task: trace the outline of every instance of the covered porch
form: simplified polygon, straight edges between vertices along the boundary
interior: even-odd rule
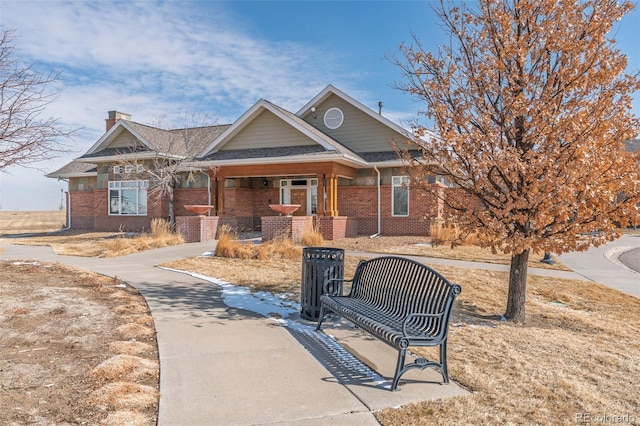
[[[284,233],[290,235],[295,241],[308,226],[315,226],[320,229],[325,239],[330,240],[357,235],[357,226],[345,216],[340,216],[338,205],[338,178],[356,179],[357,169],[338,163],[328,162],[316,163],[290,163],[243,165],[227,165],[208,169],[211,186],[210,190],[212,210],[211,215],[218,216],[220,225],[227,224],[238,230],[261,230],[263,241]],[[296,204],[301,206],[290,216],[281,215],[269,207],[274,204]]]

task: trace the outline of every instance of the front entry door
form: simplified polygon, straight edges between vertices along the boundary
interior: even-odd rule
[[[301,206],[298,210],[293,213],[293,215],[300,216],[307,216],[307,189],[290,189],[290,196],[291,204],[298,204]]]

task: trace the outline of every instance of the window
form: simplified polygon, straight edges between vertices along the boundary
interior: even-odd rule
[[[148,181],[109,181],[109,215],[147,215],[147,197]]]
[[[392,176],[392,216],[409,216],[409,177],[403,176]]]
[[[124,170],[125,170],[125,174],[131,174],[133,170],[133,166],[129,165],[125,165]]]
[[[116,174],[120,174],[120,166],[113,166],[113,173]]]

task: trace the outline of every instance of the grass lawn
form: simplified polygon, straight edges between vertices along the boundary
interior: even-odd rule
[[[506,305],[508,273],[482,270],[435,266],[449,280],[463,286],[455,307],[449,341],[448,359],[451,378],[472,393],[468,396],[425,402],[376,412],[376,417],[385,425],[421,425],[430,424],[457,425],[556,424],[640,423],[640,299],[630,296],[596,283],[532,276],[528,279],[526,324],[521,326],[499,321]],[[177,269],[195,272],[259,290],[300,295],[301,259],[247,260],[221,258],[191,258],[163,265]],[[435,257],[445,257],[445,247],[429,248],[430,252],[413,253],[415,241],[377,238],[328,242],[327,245],[340,246],[354,250],[420,254]],[[347,255],[345,261],[345,276],[351,277],[359,258]],[[474,249],[463,249],[465,259],[472,260]],[[487,251],[480,251],[474,257],[486,261]],[[364,246],[377,243],[378,250]],[[422,350],[427,355],[435,356],[429,350]]]
[[[537,424],[542,425],[575,424],[591,416],[618,415],[640,422],[640,300],[599,284],[580,281],[529,276],[526,326],[517,326],[499,319],[506,305],[507,273],[436,266],[437,270],[453,282],[461,284],[463,290],[456,303],[450,334],[448,350],[449,371],[453,380],[472,392],[470,396],[431,401],[377,412],[376,416],[384,424],[392,425],[459,424],[478,425],[499,424]],[[172,268],[197,272],[258,290],[299,295],[301,262],[297,260],[264,261],[215,258],[193,258],[163,265]],[[345,276],[350,277],[360,259],[346,255]],[[436,357],[435,352],[415,350],[431,357]]]

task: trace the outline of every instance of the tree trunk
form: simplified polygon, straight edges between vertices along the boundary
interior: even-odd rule
[[[174,206],[174,192],[172,187],[171,187],[168,192],[168,205],[169,217],[171,229],[175,231],[176,227],[175,221]]]
[[[509,286],[507,306],[505,317],[508,320],[520,324],[524,324],[525,320],[525,311],[526,289],[528,261],[530,251],[526,250],[520,253],[511,257],[511,261],[509,279]]]

